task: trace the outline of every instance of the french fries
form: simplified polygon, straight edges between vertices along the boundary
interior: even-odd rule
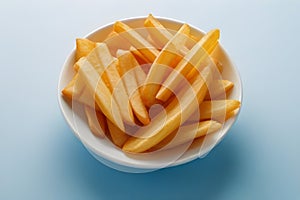
[[[118,49],[129,49],[131,46],[129,42],[118,34],[117,32],[113,31],[107,36],[107,37],[105,41],[103,42],[105,43],[112,54],[112,55],[116,56],[116,53]]]
[[[117,69],[118,60],[113,57],[112,56],[106,44],[104,43],[98,43],[96,49],[90,53],[87,57],[88,61],[92,64],[99,74],[101,76],[113,95],[119,107],[120,112],[123,118],[126,122],[130,124],[134,124],[134,119],[132,110],[127,93],[122,80],[121,81],[120,75]]]
[[[169,75],[164,83],[164,87],[161,87],[159,91],[156,96],[156,98],[162,101],[166,101],[172,94],[172,91],[176,89],[176,88],[180,83],[180,76],[177,75],[180,74],[183,76],[187,76],[186,75],[192,72],[192,76],[194,76],[201,69],[197,69],[200,65],[214,49],[217,43],[219,38],[219,34],[220,34],[218,29],[216,29],[209,32],[197,43],[194,46],[185,56],[181,61],[176,67],[174,71],[172,71],[170,75]]]
[[[91,50],[95,48],[95,43],[87,39],[83,39],[80,38],[76,39],[76,47],[77,49],[75,57],[77,62],[80,58],[85,57],[91,52]]]
[[[151,62],[152,62],[155,60],[159,53],[158,50],[145,39],[140,35],[133,29],[130,28],[130,27],[123,23],[119,21],[116,21],[114,25],[114,31],[120,34],[120,35],[126,39],[137,49]]]
[[[174,68],[182,58],[181,50],[185,44],[185,42],[190,33],[190,29],[188,25],[184,24],[171,40],[167,43],[163,49],[156,58],[153,63],[147,76],[144,87],[142,91],[142,97],[146,105],[149,107],[155,103],[155,98],[156,94],[160,88],[160,86],[168,70],[166,66]]]
[[[88,123],[91,130],[94,135],[100,137],[104,137],[107,130],[106,118],[105,117],[101,111],[96,111],[95,113],[95,110],[88,106],[85,106],[85,115],[86,113]]]
[[[161,49],[170,41],[173,36],[173,33],[169,32],[171,31],[167,29],[151,14],[150,13],[144,23],[144,26],[148,28],[147,30],[150,34],[151,38],[157,45]],[[189,37],[190,39],[186,41],[186,45],[182,47],[181,51],[186,53],[190,50],[186,47],[194,46],[194,45],[198,40],[199,39],[190,34]]]
[[[161,113],[153,119],[152,124],[146,127],[139,130],[134,137],[129,138],[127,142],[124,144],[123,149],[126,152],[135,152],[137,153],[146,151],[160,142],[185,121],[195,111],[198,106],[203,100],[205,95],[206,95],[207,89],[206,83],[211,81],[211,71],[209,68],[205,68],[202,73],[202,76],[199,75],[192,85],[192,89],[182,90],[178,96],[182,98],[180,104],[174,100],[166,107],[166,111],[167,115],[165,121],[164,118],[165,118],[164,113]]]
[[[217,80],[216,82],[212,84],[212,89],[213,91],[211,95],[209,92],[208,92],[205,97],[205,100],[210,100],[212,94],[213,99],[220,97],[223,97],[228,94],[228,93],[234,86],[235,85],[231,82],[227,80]]]
[[[62,91],[62,94],[66,97],[70,99],[74,98],[73,97],[74,92],[75,94],[74,87],[75,83],[78,77],[78,76],[77,72],[73,77],[72,79]],[[78,92],[77,95],[79,95]]]
[[[130,46],[129,50],[130,50],[133,55],[134,55],[136,59],[139,63],[139,64],[143,64],[150,63],[150,61],[142,54],[135,48],[132,46]]]
[[[96,102],[91,101],[91,95],[93,95],[89,92],[90,91],[85,89],[85,85],[82,79],[78,78],[78,72],[69,83],[63,90],[62,92],[64,96],[71,100],[74,100],[85,105],[89,107],[94,108],[98,111],[102,111],[101,110],[95,103]]]
[[[191,27],[187,24],[183,24],[179,29],[171,31],[162,25],[151,13],[146,19],[142,28],[148,29],[145,35],[124,23],[119,21],[115,22],[112,32],[101,43],[96,43],[87,39],[76,39],[76,47],[74,69],[74,76],[62,91],[62,95],[69,99],[77,101],[83,106],[88,124],[92,133],[100,139],[106,136],[119,148],[128,153],[146,153],[173,148],[185,144],[193,146],[200,143],[206,135],[216,133],[229,118],[235,116],[241,105],[238,100],[230,99],[229,93],[235,85],[229,80],[224,79],[220,73],[225,69],[216,55],[211,55],[218,44],[220,33],[218,29],[211,30],[200,39],[191,34]],[[150,116],[151,105],[160,104],[164,109]],[[126,132],[130,128],[131,132]]]
[[[116,127],[114,123],[113,123],[109,120],[107,120],[107,123],[111,138],[113,143],[117,146],[121,148],[128,139],[129,137],[130,136],[123,131],[117,127]]]
[[[240,107],[240,102],[236,100],[215,100],[211,101],[204,101],[200,104],[199,108],[200,112],[200,120],[210,119],[214,119],[216,120],[221,119],[221,120],[226,118],[226,116],[230,114],[232,112]]]
[[[168,31],[157,19],[156,20],[152,14],[149,14],[147,18],[144,23],[144,26],[150,28],[148,29],[147,29],[152,37],[152,38],[159,46],[163,47],[170,41],[173,36],[173,34]]]
[[[143,70],[141,66],[135,68],[135,73],[137,81],[139,87],[143,85],[146,79],[147,75],[144,70]],[[142,59],[143,58],[138,56],[142,56],[141,54],[139,55],[139,52],[136,50],[132,50],[134,49],[130,48],[130,52],[134,55],[136,59],[139,63],[140,64],[146,64],[142,61],[138,61],[140,60],[138,59],[140,58]],[[148,63],[147,60],[146,63]],[[139,57],[139,58],[136,58],[138,57]]]
[[[94,94],[95,99],[91,99],[92,103],[93,102],[95,101],[105,116],[110,120],[122,130],[124,130],[124,123],[122,119],[120,111],[116,108],[118,107],[111,93],[97,72],[94,68],[89,62],[87,59],[82,66],[81,64],[78,72],[80,77],[81,76],[91,94]]]
[[[117,50],[117,57],[119,61],[119,71],[121,75],[125,85],[127,89],[127,93],[128,93],[131,105],[132,108],[136,116],[140,121],[141,122],[146,125],[150,123],[150,119],[146,108],[142,101],[141,96],[139,91],[138,82],[136,78],[139,74],[135,74],[137,70],[142,70],[132,54],[128,51]]]
[[[167,149],[176,147],[177,146],[183,144],[187,142],[193,141],[193,140],[206,135],[212,133],[216,131],[222,127],[222,124],[212,120],[208,120],[208,121],[199,122],[195,133],[195,125],[193,124],[186,125],[181,127],[180,133],[176,132],[178,131],[176,130],[169,135],[163,140],[159,143],[150,149],[149,151],[155,151],[164,147]],[[178,136],[176,135],[179,134]]]
[[[71,99],[75,98],[75,100],[84,104],[85,104],[84,108],[88,123],[91,131],[95,136],[99,137],[103,137],[105,132],[107,134],[107,129],[106,118],[97,104],[90,100],[91,96],[88,90],[83,89],[85,88],[82,81],[78,81],[78,73],[76,74],[62,92],[67,98]],[[77,38],[76,41],[76,52],[75,56],[77,61],[74,66],[74,71],[78,72],[80,65],[84,64],[86,56],[96,47],[95,43],[87,39],[83,39]]]

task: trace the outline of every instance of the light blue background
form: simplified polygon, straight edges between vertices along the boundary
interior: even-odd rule
[[[116,0],[102,1],[97,0],[33,1],[10,0],[0,2],[0,111],[0,199],[184,199],[296,199],[300,199],[300,133],[299,129],[300,103],[299,85],[300,7],[299,1],[224,1],[126,0],[120,1]],[[56,89],[60,70],[66,57],[72,48],[76,37],[81,37],[100,26],[122,18],[145,15],[149,13],[160,16],[169,17],[185,21],[206,31],[218,27],[221,31],[221,42],[233,59],[241,74],[244,88],[244,98],[242,111],[237,122],[222,142],[205,158],[177,167],[162,170],[147,174],[128,174],[116,171],[105,166],[94,159],[74,136],[64,120],[58,106]]]

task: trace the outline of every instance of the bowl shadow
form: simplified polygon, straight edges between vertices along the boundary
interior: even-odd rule
[[[227,187],[234,183],[239,173],[242,156],[238,152],[243,151],[237,140],[234,140],[229,136],[237,134],[244,128],[233,126],[223,141],[219,144],[205,157],[180,166],[163,169],[149,173],[141,174],[133,174],[117,171],[102,164],[93,157],[85,148],[76,137],[72,135],[71,130],[66,127],[60,130],[61,134],[69,134],[73,136],[63,138],[56,143],[55,153],[59,163],[61,163],[60,169],[68,180],[75,182],[82,192],[85,191],[91,197],[97,199],[127,199],[193,199],[201,197],[205,199],[215,199],[220,198]]]

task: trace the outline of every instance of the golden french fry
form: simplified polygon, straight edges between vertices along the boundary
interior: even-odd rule
[[[166,101],[172,94],[172,90],[175,90],[180,84],[180,76],[178,76],[179,72],[182,76],[188,77],[187,76],[193,69],[193,73],[192,76],[195,76],[200,69],[197,68],[202,65],[200,65],[214,49],[217,43],[219,38],[219,34],[220,34],[218,29],[214,29],[206,34],[204,37],[202,37],[200,41],[194,45],[194,46],[185,56],[167,78],[164,83],[165,87],[161,87],[156,96],[156,98],[162,101]]]
[[[200,138],[196,138],[189,147],[188,150],[196,148],[196,149],[200,149],[198,148],[201,147],[206,137],[198,137]]]
[[[211,101],[204,101],[200,104],[199,108],[200,112],[200,120],[204,120],[211,119],[219,120],[223,121],[226,120],[226,116],[232,112],[240,107],[240,102],[237,100],[215,100]]]
[[[98,107],[99,106],[89,99],[92,98],[92,97],[89,91],[85,89],[85,85],[83,81],[78,79],[78,73],[76,73],[73,78],[66,87],[62,90],[62,94],[66,97],[71,100],[74,100],[82,104],[91,108],[95,108],[96,110],[101,112],[101,109]]]
[[[187,40],[186,45],[186,49],[185,49],[187,53],[190,49],[192,49],[194,45],[198,42],[199,42],[199,39],[192,35],[190,35],[190,39],[188,40]]]
[[[145,21],[144,24],[144,26],[150,28],[148,29],[147,29],[152,39],[153,40],[162,47],[166,45],[169,40],[173,37],[173,33],[172,33],[167,29],[151,14],[149,14],[149,15]],[[191,38],[186,41],[186,45],[182,48],[182,52],[186,53],[185,54],[198,42],[199,42],[199,38],[191,34],[188,36]],[[217,60],[213,58],[217,67],[218,67],[219,71],[222,72],[222,67],[221,63]],[[217,44],[218,43],[216,43],[213,48],[214,49]],[[194,76],[194,72],[190,74]]]
[[[158,49],[161,49],[170,41],[174,34],[167,29],[151,14],[150,13],[144,23],[144,26],[148,28],[147,30],[149,33],[154,43],[158,45],[155,46],[158,46]],[[195,36],[189,35],[190,39],[186,41],[186,44],[187,45],[182,47],[181,51],[185,53],[185,55],[188,51],[189,50],[186,46],[194,46],[194,44],[199,40],[194,37]]]
[[[152,39],[151,35],[148,35],[146,39],[149,43],[153,45],[156,49],[160,51],[163,47],[164,46],[160,46],[158,43],[157,45],[157,42]]]
[[[190,37],[193,41],[198,42],[199,40],[199,38],[193,35],[190,35]]]
[[[104,43],[98,43],[93,51],[87,56],[87,60],[91,63],[105,82],[116,101],[119,107],[122,116],[124,120],[129,124],[134,124],[134,118],[132,110],[130,105],[129,98],[123,83],[120,76],[117,68],[118,60],[112,56],[106,44]]]
[[[189,147],[188,149],[198,148],[200,148],[198,147],[202,145],[205,138],[206,137],[198,137],[200,138],[196,138]],[[235,110],[231,112],[226,115],[225,120],[225,121],[232,117],[236,115],[237,111],[238,110]]]
[[[80,64],[78,63],[82,62],[82,58],[87,56],[96,46],[96,43],[87,39],[82,39],[78,38],[77,40],[76,38],[76,52],[75,54],[76,62],[73,67],[76,72],[77,72]]]
[[[122,49],[127,50],[131,47],[130,43],[118,34],[117,32],[113,31],[112,31],[103,42],[107,45],[108,49],[111,51],[112,55],[116,56],[116,53],[118,49]]]
[[[113,31],[112,31],[107,35],[106,40],[109,40],[116,37],[118,34],[117,32]]]
[[[76,41],[76,49],[75,58],[77,62],[81,57],[84,57],[88,55],[91,51],[91,50],[95,48],[95,43],[87,39],[77,38]]]
[[[79,66],[84,60],[83,58],[87,55],[94,49],[96,45],[94,42],[87,39],[82,39],[78,38],[77,40],[76,38],[76,49],[75,56],[77,61],[73,66],[75,71],[78,72]],[[84,85],[79,85],[76,81],[78,80],[78,73],[76,73],[73,78],[70,82],[64,89],[62,92],[63,94],[64,95],[71,99],[75,97],[75,100],[80,101],[78,102],[86,103],[82,97],[84,97],[85,96],[80,94],[84,91]],[[90,105],[88,106],[93,106],[94,108],[94,105]],[[76,83],[76,88],[75,86],[74,88],[75,84]]]
[[[163,140],[159,143],[150,149],[149,151],[154,151],[162,148],[165,147],[165,149],[169,149],[193,140],[197,138],[201,137],[214,132],[222,127],[222,125],[221,124],[217,122],[212,120],[207,120],[209,121],[205,121],[198,123],[198,127],[196,131],[195,130],[195,124],[193,124],[182,126],[180,131],[178,134],[177,130],[173,132],[169,135]]]
[[[139,64],[143,64],[150,63],[146,57],[142,54],[137,49],[132,46],[129,48],[129,49],[133,55],[134,55],[136,59],[139,63]]]
[[[130,51],[126,51],[118,50],[117,53],[117,57],[119,61],[119,67],[121,76],[126,87],[127,92],[130,100],[131,106],[136,116],[139,120],[141,122],[145,125],[149,124],[150,123],[150,119],[146,108],[143,103],[141,98],[137,81],[136,76],[137,74],[135,73],[137,68],[141,69],[142,70],[132,54],[131,55]]]
[[[144,83],[146,79],[147,74],[145,72],[142,68],[141,66],[137,67],[135,69],[135,74],[138,85],[138,86],[142,86]],[[136,50],[135,52],[132,48],[134,48],[133,46],[130,51],[135,57],[138,62],[138,60],[136,56],[137,54],[135,53],[141,53]],[[141,64],[140,61],[139,63]]]
[[[135,69],[137,82],[139,86],[140,94],[142,93],[142,86],[144,85],[146,78],[147,74],[145,72],[142,68],[141,66]],[[137,60],[140,65],[142,65],[150,63],[147,59],[147,58],[142,55],[139,51],[132,46],[130,47],[130,51],[134,56],[136,60]]]
[[[198,70],[204,67],[208,65],[212,65],[214,67],[215,71],[214,73],[215,79],[221,79],[221,74],[223,70],[223,66],[221,62],[215,58],[209,56],[209,58],[205,59],[198,67],[198,69],[197,68],[193,68],[186,76],[187,80],[189,80],[193,78],[198,72]],[[219,71],[216,71],[217,70]]]
[[[159,51],[138,33],[136,31],[125,24],[119,21],[116,21],[114,25],[114,31],[115,31],[120,34],[120,35],[126,39],[137,49],[151,62],[153,62],[158,55],[159,53]]]
[[[145,104],[149,107],[155,103],[155,97],[161,86],[160,85],[162,82],[168,71],[168,67],[174,68],[180,61],[182,59],[183,55],[180,50],[184,47],[186,41],[189,36],[190,31],[190,27],[185,23],[176,34],[171,39],[165,46],[159,54],[152,65],[146,79],[145,84],[142,90],[142,98]]]
[[[238,111],[238,109],[235,110],[226,114],[225,121],[236,115]]]
[[[78,80],[78,73],[77,73],[76,73],[72,79],[66,87],[62,90],[63,95],[70,99],[72,99],[84,104],[92,108],[95,107],[96,110],[100,111],[100,108],[91,101],[88,99],[91,97],[87,90],[83,89],[85,88],[84,84],[82,80]],[[76,53],[77,59],[79,59],[74,65],[74,71],[78,72],[79,66],[85,62],[85,56],[89,54],[95,47],[95,43],[87,39],[76,39]]]
[[[82,59],[86,57],[81,57],[73,66],[74,69],[77,73],[81,62],[85,61],[83,60],[85,59]]]
[[[62,94],[67,97],[67,98],[72,99],[74,92],[77,92],[75,91],[74,90],[74,86],[77,79],[78,78],[78,74],[76,73],[71,80],[67,85],[62,91]]]
[[[86,58],[86,61],[82,64],[80,66],[78,73],[79,73],[79,77],[81,77],[90,93],[93,94],[95,99],[92,99],[89,101],[94,102],[94,100],[105,116],[117,126],[122,130],[124,130],[124,126],[121,115],[120,111],[117,109],[117,105],[109,90],[101,78],[96,70],[90,63]]]
[[[173,36],[173,34],[168,31],[152,14],[149,14],[147,18],[144,23],[144,26],[150,28],[148,29],[147,29],[150,34],[152,38],[160,47],[164,47],[169,41]]]
[[[206,67],[201,73],[193,83],[192,85],[179,92],[178,96],[180,105],[177,100],[172,101],[166,108],[166,115],[164,112],[160,112],[151,122],[148,126],[140,128],[137,132],[134,137],[129,138],[123,146],[123,150],[126,152],[130,152],[137,153],[146,151],[160,142],[180,126],[183,122],[187,120],[191,114],[195,111],[201,102],[202,102],[207,91],[207,87],[206,84],[210,84],[212,76],[211,71],[209,67]]]
[[[234,83],[230,81],[226,80],[216,80],[215,83],[213,81],[212,86],[213,93],[211,94],[208,92],[205,97],[205,100],[210,100],[211,98],[210,94],[211,95],[213,96],[213,99],[215,99],[219,97],[226,97],[226,94],[234,87]]]
[[[99,137],[103,137],[105,136],[106,128],[107,130],[106,118],[101,111],[97,111],[92,108],[88,106],[84,106],[85,113],[87,117],[88,124],[92,133],[96,136]]]
[[[125,133],[125,132],[121,130],[113,123],[109,120],[107,120],[107,123],[111,138],[113,143],[117,146],[121,148],[128,139],[130,136]]]

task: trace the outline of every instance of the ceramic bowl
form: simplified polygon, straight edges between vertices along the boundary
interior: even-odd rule
[[[195,159],[204,157],[210,151],[221,141],[237,119],[238,113],[233,117],[226,121],[221,130],[215,133],[206,136],[204,141],[192,148],[189,148],[179,154],[176,148],[163,151],[156,154],[146,155],[128,155],[115,146],[107,139],[96,138],[90,131],[85,118],[81,112],[74,113],[70,104],[61,94],[62,90],[72,78],[74,74],[73,67],[75,60],[75,48],[67,58],[62,68],[59,79],[58,90],[58,98],[60,107],[64,117],[76,136],[96,159],[109,166],[115,169],[123,171],[136,173],[147,172],[167,167],[180,165],[191,161]],[[224,79],[228,79],[234,83],[234,87],[230,94],[229,99],[234,99],[242,101],[242,86],[240,76],[231,59],[220,44],[213,53],[213,57],[216,54],[223,65],[223,70],[222,75]],[[103,41],[113,28],[113,23],[101,27],[86,36],[90,40],[97,42]],[[170,29],[177,30],[184,23],[176,20],[158,17],[158,18],[163,25]],[[119,20],[133,27],[142,27],[146,17],[138,17],[123,20]],[[199,36],[203,36],[204,32],[197,28],[191,26],[192,33]]]

